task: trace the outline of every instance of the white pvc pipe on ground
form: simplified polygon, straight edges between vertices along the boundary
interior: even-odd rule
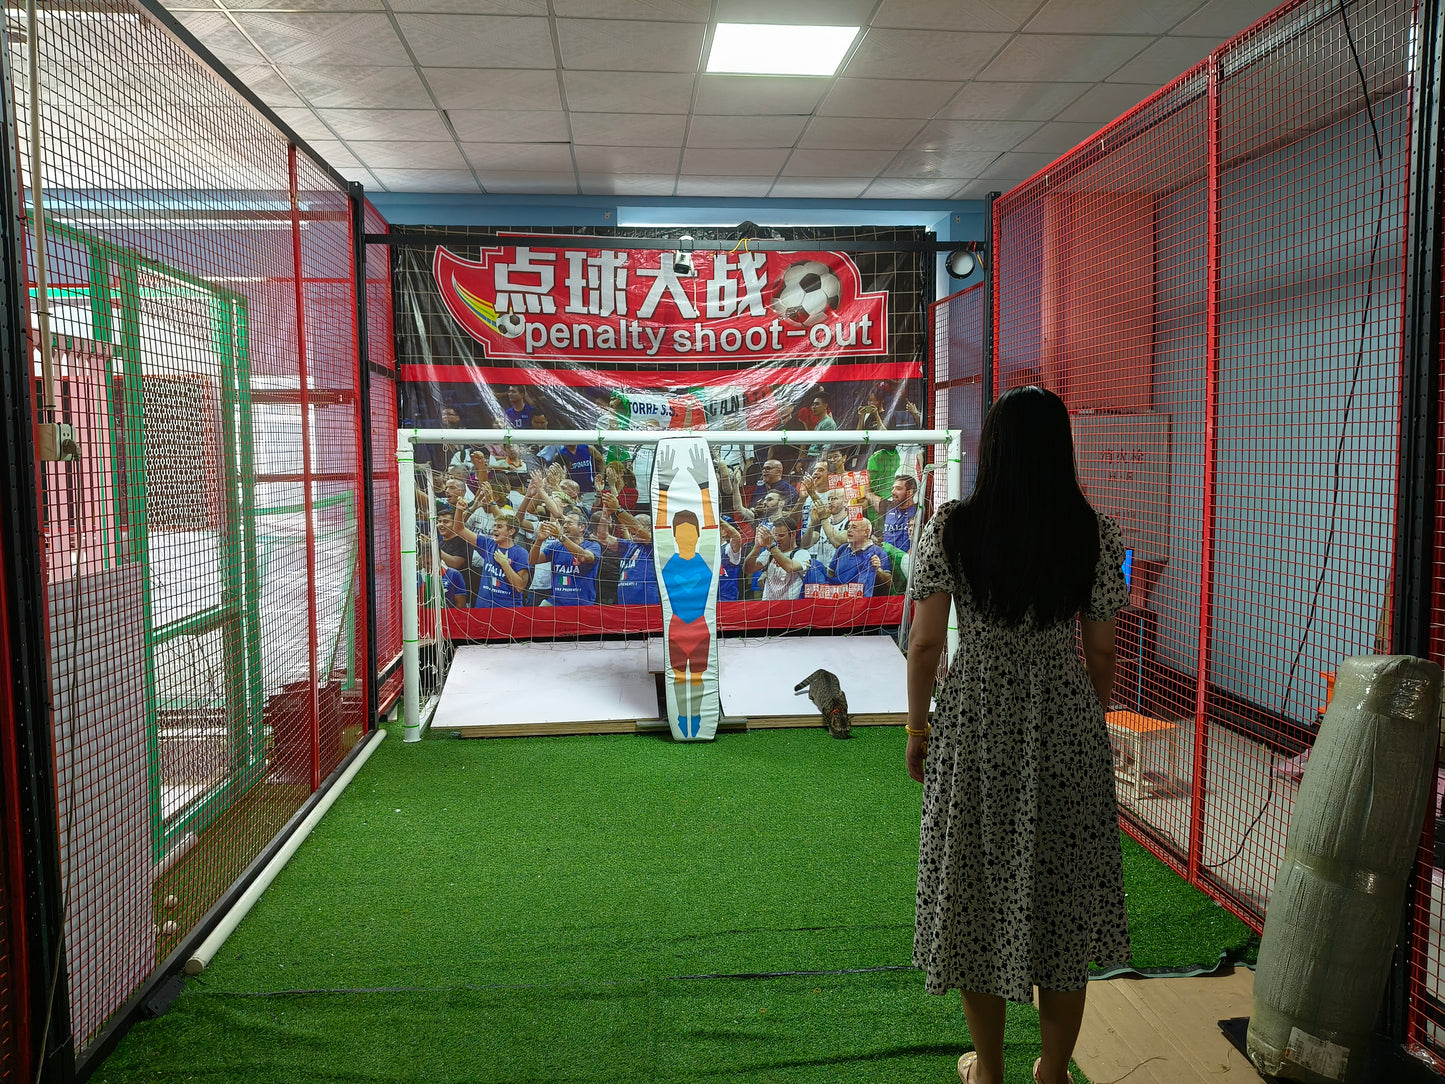
[[[325,794],[215,928],[184,964],[184,974],[192,976],[201,974],[227,939],[274,880],[315,826],[331,807],[385,737],[386,730],[380,729],[373,733],[336,782]]]
[[[399,508],[402,604],[403,706],[403,737],[406,742],[420,741],[423,730],[420,715],[419,623],[418,616],[416,516],[415,448],[409,433],[399,430],[397,445]]]

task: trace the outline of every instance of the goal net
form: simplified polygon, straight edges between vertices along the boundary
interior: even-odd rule
[[[718,635],[784,634],[792,630],[904,630],[907,624],[906,588],[911,554],[927,517],[945,500],[961,496],[961,440],[958,431],[914,429],[779,431],[643,428],[571,430],[399,429],[405,737],[419,740],[435,712],[457,641],[555,645],[560,654],[548,680],[567,680],[566,648],[583,640],[625,646],[663,633],[663,612],[654,560],[653,531],[660,529],[654,497],[660,442],[675,437],[702,438],[710,452],[711,515],[699,526],[716,531],[715,625]]]

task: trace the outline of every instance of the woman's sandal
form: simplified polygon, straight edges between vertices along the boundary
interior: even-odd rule
[[[978,1055],[976,1051],[970,1051],[963,1054],[959,1059],[957,1069],[960,1080],[963,1084],[970,1084],[969,1074],[974,1063],[976,1062]]]
[[[1033,1077],[1036,1084],[1042,1084],[1039,1080],[1038,1073],[1042,1058],[1036,1060],[1033,1066]],[[1066,1071],[1066,1078],[1070,1084],[1074,1084],[1072,1075]]]

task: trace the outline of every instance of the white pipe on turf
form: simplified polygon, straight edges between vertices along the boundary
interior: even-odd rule
[[[406,742],[420,741],[423,730],[420,714],[420,685],[417,572],[415,448],[409,433],[398,431],[397,450],[401,560],[403,665],[404,686],[403,697],[403,737]]]
[[[214,929],[184,964],[184,974],[192,976],[201,974],[227,939],[274,880],[315,826],[331,807],[385,737],[386,729],[379,729],[372,734],[365,745],[342,774],[316,805]]]

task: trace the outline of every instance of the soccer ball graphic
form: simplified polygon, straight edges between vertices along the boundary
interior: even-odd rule
[[[496,330],[503,336],[509,338],[519,337],[525,329],[526,325],[525,318],[519,313],[509,311],[498,314],[496,325]]]
[[[809,327],[825,319],[829,310],[837,311],[841,300],[841,283],[831,268],[819,261],[806,260],[796,262],[785,268],[775,288],[770,308],[777,314],[791,322]]]

